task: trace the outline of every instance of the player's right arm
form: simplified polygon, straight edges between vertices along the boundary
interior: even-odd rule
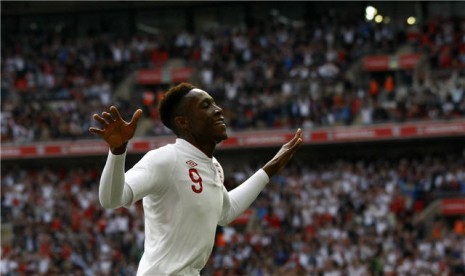
[[[101,205],[105,208],[118,208],[124,206],[129,206],[133,201],[134,195],[131,188],[125,181],[124,165],[126,153],[116,155],[111,152],[109,152],[107,160],[101,175],[99,187],[99,200]]]
[[[133,202],[134,195],[130,187],[125,182],[124,167],[127,143],[134,135],[138,121],[142,114],[142,110],[138,109],[134,114],[130,122],[127,122],[123,120],[118,110],[115,106],[110,106],[110,112],[102,112],[102,115],[94,114],[93,118],[102,125],[100,129],[93,127],[89,128],[90,132],[101,137],[106,141],[110,148],[110,152],[101,177],[99,189],[99,199],[102,206],[106,208],[116,208],[127,205]]]
[[[132,119],[129,123],[122,120],[121,116],[116,108],[112,106],[110,109],[111,114],[103,111],[102,116],[95,114],[94,118],[102,125],[102,129],[90,128],[90,132],[94,133],[102,137],[110,145],[110,151],[100,179],[99,192],[99,198],[101,205],[105,208],[111,208],[128,207],[135,202],[150,194],[162,195],[166,188],[167,183],[173,172],[176,162],[176,155],[172,148],[165,147],[150,151],[132,168],[125,173],[126,146],[128,142],[133,136],[136,129],[137,122],[142,114],[142,110],[137,110],[134,114]]]

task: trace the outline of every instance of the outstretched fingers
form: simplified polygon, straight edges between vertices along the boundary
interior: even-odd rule
[[[286,163],[293,157],[299,147],[301,146],[302,142],[302,130],[299,128],[296,133],[292,140],[288,143],[288,148],[286,152]]]
[[[297,144],[302,142],[302,129],[300,128],[299,127],[293,139],[294,140],[296,141],[293,143],[297,143]]]
[[[103,136],[104,132],[104,130],[93,127],[90,127],[89,129],[89,133],[90,132],[97,135],[102,136]]]
[[[294,137],[287,143],[287,147],[288,146],[290,150],[296,149],[302,142],[302,130],[299,128],[296,132]]]
[[[141,109],[138,109],[133,115],[133,116],[129,124],[130,125],[132,126],[133,125],[137,124],[138,121],[142,115],[142,113],[143,113]]]
[[[97,114],[94,114],[93,117],[95,120],[99,122],[102,126],[103,127],[107,125],[108,123],[105,121],[106,120]]]
[[[294,155],[302,143],[302,130],[299,128],[296,132],[295,136],[288,142],[282,146],[276,155],[268,162],[267,162],[263,168],[268,175],[271,176],[283,169]]]
[[[115,106],[111,106],[110,109],[110,113],[112,118],[116,121],[121,121],[123,120],[121,115],[119,111]]]
[[[112,123],[119,119],[120,118],[115,118],[108,112],[103,112],[102,115],[108,123]]]
[[[96,127],[91,127],[89,128],[89,132],[100,136],[104,136],[105,128],[109,127],[107,126],[117,120],[122,120],[120,115],[116,107],[112,106],[111,108],[110,106],[110,113],[104,111],[101,115],[95,114],[93,115],[93,119],[97,121],[101,126],[101,129],[100,129]]]

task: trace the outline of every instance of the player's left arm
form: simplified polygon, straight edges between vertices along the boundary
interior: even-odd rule
[[[224,226],[228,224],[236,218],[246,210],[253,202],[269,181],[269,177],[262,168],[243,183],[234,189],[228,192],[223,186],[223,207],[222,214],[220,220],[218,224]]]
[[[228,224],[245,211],[253,202],[268,183],[272,176],[283,169],[290,160],[302,143],[302,133],[301,129],[298,129],[293,139],[281,147],[277,154],[261,169],[236,188],[229,192],[228,193],[224,187],[224,199],[222,215],[218,224],[223,226]]]

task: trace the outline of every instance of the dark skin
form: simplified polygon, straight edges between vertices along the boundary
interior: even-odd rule
[[[217,106],[213,98],[207,93],[199,89],[195,89],[187,94],[182,100],[178,109],[181,110],[175,118],[175,131],[178,137],[187,141],[198,148],[209,157],[212,157],[217,144],[224,140],[228,137],[221,107]]]
[[[110,112],[102,112],[102,115],[94,114],[93,118],[101,124],[101,129],[93,127],[88,128],[90,132],[97,135],[101,137],[106,141],[109,146],[112,153],[117,155],[122,154],[126,151],[127,144],[129,140],[133,137],[137,127],[137,123],[143,113],[141,109],[136,110],[130,122],[127,122],[123,120],[118,110],[115,106],[110,106]]]
[[[205,91],[198,89],[194,89],[185,96],[181,102],[175,116],[173,130],[178,138],[182,138],[196,147],[209,157],[212,157],[217,144],[228,138],[222,109],[217,106],[213,98]],[[101,124],[101,129],[92,127],[88,129],[92,133],[102,137],[108,144],[113,154],[123,154],[126,150],[128,141],[133,137],[137,127],[137,123],[142,114],[142,110],[138,109],[134,114],[130,122],[124,121],[116,107],[110,106],[110,112],[103,112],[102,115],[94,114],[93,118]],[[292,139],[281,147],[277,154],[263,166],[264,171],[271,177],[285,167],[302,143],[302,132],[299,128]]]

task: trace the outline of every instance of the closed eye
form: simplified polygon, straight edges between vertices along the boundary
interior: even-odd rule
[[[202,100],[201,107],[204,108],[209,108],[213,103],[214,105],[214,101],[212,100],[204,100],[203,102]]]

